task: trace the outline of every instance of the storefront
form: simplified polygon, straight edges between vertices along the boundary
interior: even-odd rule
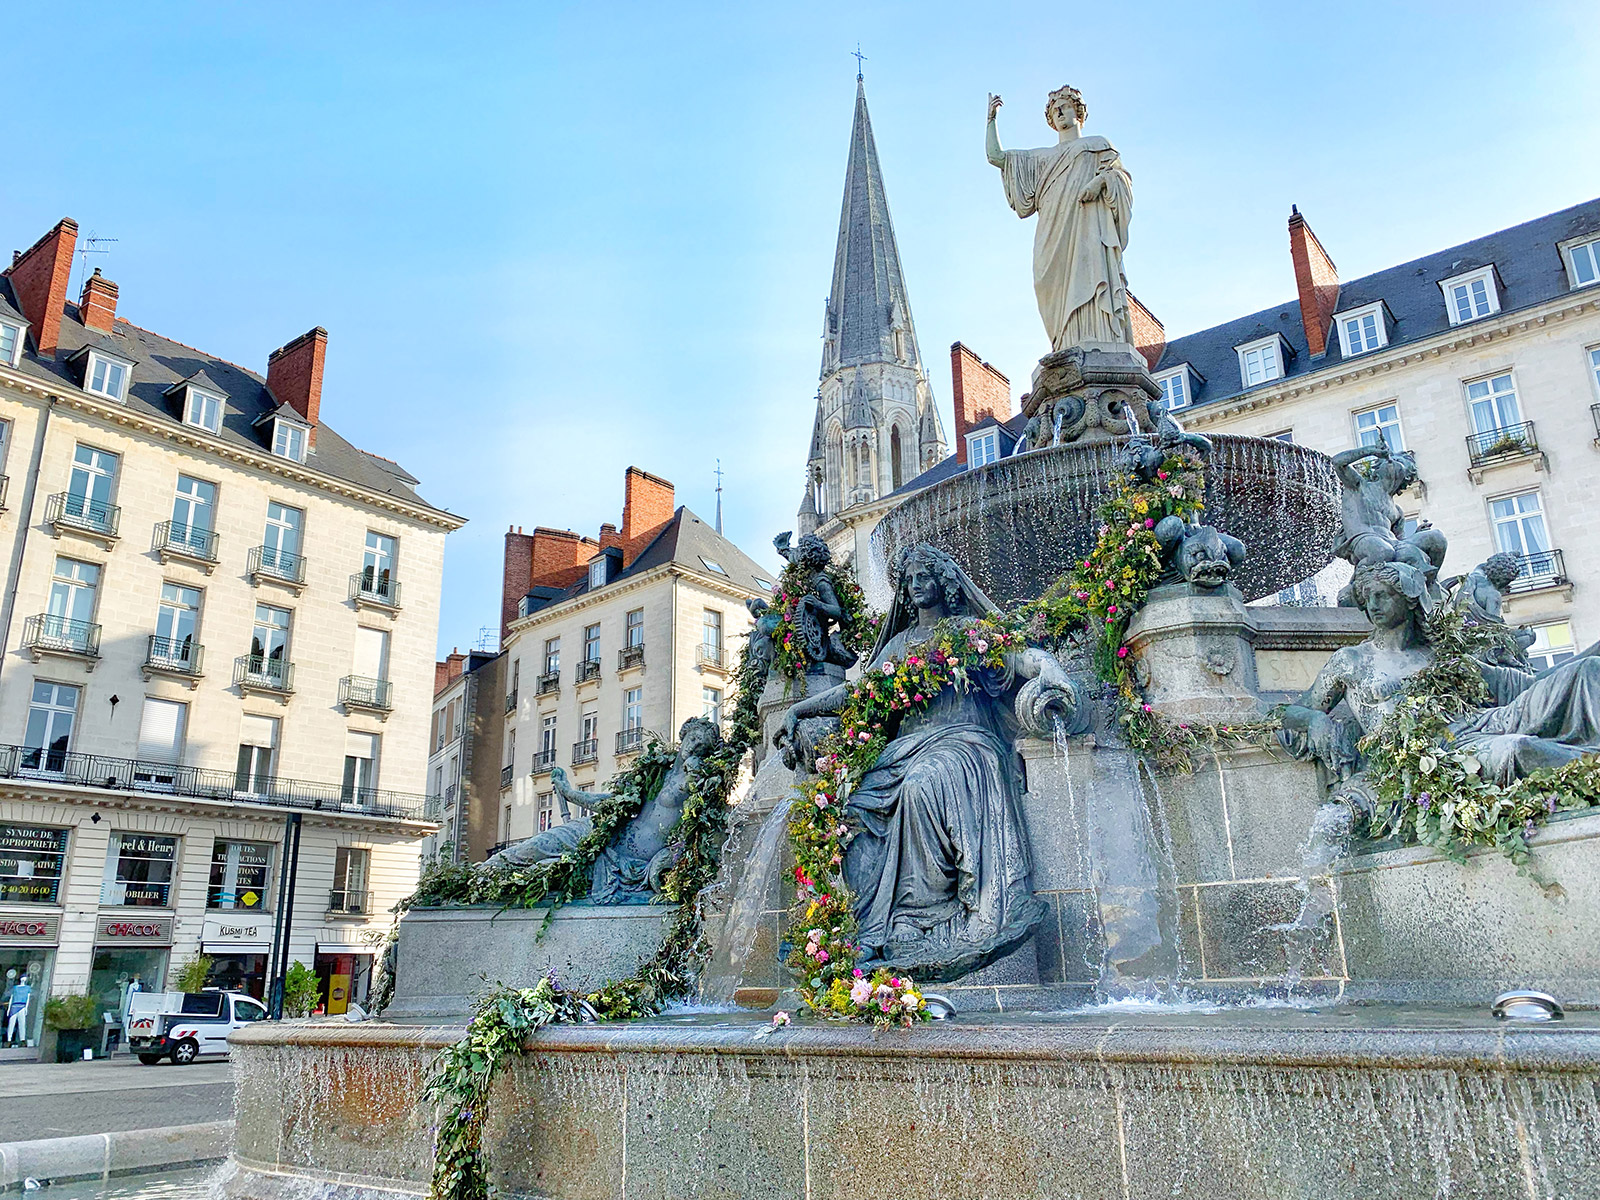
[[[364,1006],[368,1003],[374,959],[373,954],[345,946],[320,944],[313,964],[320,988],[320,1001],[328,1015],[345,1014],[352,1003]]]
[[[206,916],[201,941],[201,954],[213,959],[207,981],[209,986],[246,993],[260,999],[265,997],[267,966],[272,928],[272,914],[253,911],[246,913],[221,915],[213,913]]]
[[[44,1005],[49,993],[59,936],[60,914],[20,915],[0,912],[0,1020],[4,1021],[4,1045],[9,1046],[37,1046],[41,1035]]]
[[[172,916],[148,916],[102,911],[97,919],[89,991],[95,999],[97,1013],[113,1013],[119,1021],[125,1017],[129,994],[139,991],[164,990],[171,949],[174,922]]]

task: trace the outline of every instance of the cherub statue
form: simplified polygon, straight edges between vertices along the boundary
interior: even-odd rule
[[[1404,531],[1404,515],[1393,498],[1413,485],[1418,477],[1415,456],[1408,451],[1393,452],[1381,440],[1377,445],[1357,447],[1332,456],[1343,488],[1342,508],[1343,536],[1334,553],[1358,568],[1390,562],[1404,563],[1421,571],[1433,590],[1438,569],[1445,557],[1447,543],[1443,533],[1424,522],[1411,534]],[[1361,607],[1349,585],[1339,595],[1338,603],[1345,607]],[[1357,462],[1376,460],[1378,468],[1369,474],[1356,469]]]
[[[698,716],[682,724],[677,754],[658,791],[601,853],[594,864],[589,901],[596,904],[644,903],[660,892],[663,879],[682,849],[670,839],[688,797],[688,776],[722,740],[715,722]],[[594,826],[587,816],[578,816],[497,853],[485,862],[483,869],[527,867],[554,861],[572,852]],[[611,798],[611,793],[589,793],[573,788],[561,767],[552,769],[552,782],[565,818],[572,803],[590,811]]]
[[[1456,587],[1452,600],[1463,612],[1469,622],[1478,625],[1500,627],[1505,634],[1492,659],[1500,665],[1531,669],[1526,651],[1536,639],[1534,631],[1523,625],[1513,629],[1505,621],[1503,604],[1511,585],[1521,572],[1521,562],[1516,554],[1502,552],[1492,555],[1461,579],[1452,582]]]
[[[764,680],[775,658],[775,634],[782,618],[763,597],[751,597],[746,599],[746,607],[754,621],[749,636],[749,653],[747,661],[760,678]]]
[[[832,665],[846,670],[857,662],[857,656],[846,647],[840,633],[832,627],[844,624],[845,614],[827,570],[831,563],[831,552],[825,541],[814,534],[803,535],[792,549],[789,545],[789,534],[782,534],[773,541],[779,552],[806,577],[806,591],[796,609],[808,674],[819,665]]]

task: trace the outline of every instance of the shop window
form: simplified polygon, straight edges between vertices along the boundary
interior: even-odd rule
[[[273,848],[271,844],[218,840],[214,844],[207,901],[208,907],[213,909],[258,910],[264,907],[270,875]]]
[[[142,992],[163,990],[169,953],[168,947],[117,947],[97,946],[94,951],[88,992],[96,1000],[96,1013],[114,1013],[126,1030],[126,1017],[132,996]]]
[[[178,845],[177,838],[126,832],[111,834],[104,874],[101,903],[108,906],[169,907]]]
[[[63,829],[8,824],[0,826],[0,902],[54,904],[59,903],[63,866],[70,831]]]
[[[4,1045],[9,1046],[36,1046],[41,1036],[44,1006],[50,990],[50,981],[56,951],[54,947],[38,946],[0,947],[0,1014],[4,1021]]]

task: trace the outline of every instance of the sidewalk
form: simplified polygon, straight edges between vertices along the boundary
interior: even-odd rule
[[[232,1120],[232,1068],[226,1060],[209,1060],[179,1068],[165,1062],[149,1068],[128,1055],[108,1059],[68,1063],[0,1063],[0,1099],[7,1114],[1,1136],[8,1142],[187,1125]]]

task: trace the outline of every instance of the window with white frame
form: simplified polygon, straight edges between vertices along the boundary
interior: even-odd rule
[[[133,772],[135,781],[144,786],[173,787],[176,781],[176,772],[172,767],[181,761],[188,711],[188,704],[147,695],[144,701],[138,733],[136,757],[138,761]]]
[[[969,467],[976,468],[998,460],[998,432],[992,428],[984,431],[967,435],[968,462]]]
[[[625,730],[634,730],[641,729],[643,725],[642,714],[642,688],[637,688],[626,689],[624,696],[623,715],[623,726]]]
[[[713,687],[702,687],[702,716],[720,725],[722,718],[723,690]]]
[[[380,741],[377,734],[351,730],[347,732],[347,743],[344,764],[342,795],[343,802],[361,804],[370,802],[378,784],[379,752]]]
[[[242,718],[236,769],[235,791],[247,794],[267,794],[272,781],[279,734],[279,720],[273,717],[245,714]]]
[[[85,375],[85,386],[87,390],[120,402],[125,397],[131,366],[127,361],[117,359],[96,351],[91,351]]]
[[[1592,376],[1598,389],[1600,389],[1600,346],[1588,348],[1587,354]]]
[[[1375,447],[1384,443],[1392,453],[1400,453],[1406,449],[1396,402],[1391,402],[1355,413],[1354,418],[1359,445]]]
[[[1444,295],[1450,325],[1458,325],[1499,312],[1499,301],[1494,268],[1490,266],[1476,271],[1446,279],[1439,284]]]
[[[588,587],[592,591],[602,587],[606,581],[606,561],[605,556],[597,559],[590,564]]]
[[[1248,387],[1281,378],[1283,374],[1281,339],[1275,336],[1235,347],[1239,360],[1242,386]]]
[[[1187,366],[1181,366],[1175,370],[1154,377],[1162,393],[1161,405],[1169,411],[1187,407],[1191,401],[1191,390]]]
[[[1497,548],[1501,551],[1523,556],[1524,577],[1554,574],[1554,562],[1539,490],[1526,492],[1489,501]]]
[[[545,792],[538,795],[538,828],[541,833],[548,830],[554,822],[554,792]]]
[[[1576,656],[1577,648],[1570,621],[1560,621],[1532,626],[1536,638],[1527,651],[1529,660],[1535,671],[1541,671],[1568,661]]]
[[[1486,378],[1467,382],[1465,388],[1475,433],[1481,434],[1493,434],[1521,424],[1522,416],[1513,378],[1509,371]]]
[[[1383,305],[1379,302],[1362,308],[1339,314],[1335,318],[1339,329],[1344,357],[1349,357],[1373,351],[1387,345],[1387,331]]]
[[[201,391],[191,386],[187,390],[184,421],[188,424],[216,433],[220,429],[222,402],[220,397]]]
[[[17,366],[24,339],[22,326],[8,322],[0,322],[0,363],[9,366]]]
[[[76,686],[40,680],[33,684],[25,728],[21,766],[29,770],[61,771],[64,767],[72,736],[80,691]]]
[[[644,621],[642,608],[627,612],[625,620],[625,644],[629,647],[643,646]]]
[[[1294,437],[1292,428],[1275,432],[1265,435],[1267,440],[1274,440],[1288,444],[1294,444]]]
[[[1600,281],[1600,238],[1567,244],[1564,248],[1564,257],[1569,274],[1569,284],[1571,288],[1587,287]]]
[[[557,717],[554,713],[543,717],[541,724],[541,765],[547,766],[554,763],[557,747]]]
[[[553,676],[559,674],[561,641],[559,637],[546,639],[544,643],[544,675]]]
[[[306,454],[306,432],[305,427],[278,417],[274,422],[273,454],[303,464]]]

